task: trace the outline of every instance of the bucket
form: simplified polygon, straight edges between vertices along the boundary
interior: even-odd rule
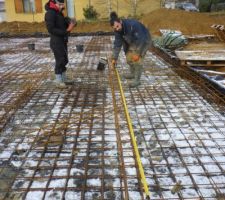
[[[97,70],[101,70],[100,71],[104,70],[106,65],[107,65],[107,59],[105,58],[100,57],[99,64],[98,62]]]
[[[76,45],[76,48],[77,52],[81,53],[82,51],[83,53],[84,45]]]
[[[33,50],[35,50],[35,44],[33,43],[29,43],[28,45],[28,49],[32,51]]]

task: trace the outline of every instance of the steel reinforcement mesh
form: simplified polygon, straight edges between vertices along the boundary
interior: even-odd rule
[[[106,57],[111,54],[112,40],[109,36],[80,37],[70,38],[69,45],[69,56],[68,73],[70,78],[74,80],[74,84],[70,85],[65,89],[57,89],[53,81],[54,77],[53,71],[54,59],[49,47],[49,38],[27,38],[1,39],[0,62],[0,173],[0,199],[67,199],[81,199],[85,200],[100,199],[120,200],[125,199],[145,200],[145,195],[141,184],[136,162],[116,78],[107,67],[104,71],[98,71],[97,67],[100,57]],[[225,127],[224,104],[218,104],[205,98],[208,94],[188,79],[190,75],[185,73],[185,69],[176,69],[149,51],[144,62],[145,70],[141,79],[142,85],[134,89],[128,87],[128,81],[121,78],[141,158],[152,199],[163,200],[189,199],[225,200]],[[121,74],[128,71],[125,56],[121,53],[117,68]],[[84,44],[84,51],[79,53],[76,49],[77,44]],[[31,51],[26,46],[30,43],[35,43],[35,50]],[[180,77],[176,70],[183,72],[184,76]]]

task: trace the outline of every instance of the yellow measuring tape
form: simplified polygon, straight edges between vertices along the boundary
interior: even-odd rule
[[[132,126],[132,122],[129,114],[126,101],[123,90],[120,78],[120,76],[117,69],[115,68],[114,67],[116,74],[119,85],[120,92],[124,108],[126,117],[128,123],[128,127],[130,132],[131,137],[133,146],[134,147],[135,155],[137,160],[138,168],[140,173],[141,179],[141,181],[143,185],[146,196],[146,198],[149,198],[150,200],[150,193],[148,187],[148,186],[144,172],[144,171],[140,157],[140,156],[137,145],[136,140],[134,135],[134,131]]]

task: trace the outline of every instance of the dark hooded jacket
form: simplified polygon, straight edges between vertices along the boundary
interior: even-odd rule
[[[146,44],[148,47],[151,43],[151,38],[150,34],[148,30],[144,25],[137,21],[132,19],[125,19],[123,20],[122,21],[122,30],[118,32],[119,31],[115,31],[115,38],[114,42],[113,55],[114,59],[117,59],[120,52],[122,45],[124,50],[125,54],[130,50],[132,49],[133,50],[141,56],[143,55]]]
[[[61,41],[62,42],[68,41],[68,34],[67,29],[69,24],[68,22],[68,18],[64,17],[63,13],[50,7],[50,3],[48,1],[45,6],[46,11],[47,11],[45,15],[45,20],[46,26],[51,38],[51,42],[55,42],[57,43]]]
[[[47,29],[50,34],[50,47],[53,51],[56,63],[55,64],[55,74],[61,74],[66,71],[66,66],[68,62],[68,54],[67,45],[69,32],[68,34],[67,30],[69,23],[68,18],[64,17],[62,12],[60,12],[56,6],[53,2],[54,1],[49,1],[45,6],[46,11],[47,11],[45,15],[45,20]]]

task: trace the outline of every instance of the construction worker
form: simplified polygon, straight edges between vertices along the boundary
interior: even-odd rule
[[[66,84],[64,84],[68,81],[66,75],[66,66],[68,62],[68,49],[67,51],[68,36],[76,24],[75,20],[71,20],[67,17],[64,17],[63,13],[62,12],[65,7],[64,0],[50,0],[46,3],[45,7],[46,11],[45,17],[45,21],[47,29],[50,35],[50,47],[52,50],[54,54],[55,60],[55,78],[56,86],[60,88],[66,88]]]
[[[148,30],[144,25],[137,21],[132,19],[121,19],[117,16],[116,12],[111,12],[110,17],[110,24],[114,30],[115,38],[114,42],[112,60],[112,64],[115,65],[116,63],[122,46],[125,53],[127,62],[130,68],[130,73],[128,74],[124,74],[123,77],[127,79],[134,79],[132,80],[134,81],[130,82],[129,87],[136,87],[140,85],[140,81],[141,75],[143,71],[143,60],[146,53],[150,47],[152,43],[150,34]]]

